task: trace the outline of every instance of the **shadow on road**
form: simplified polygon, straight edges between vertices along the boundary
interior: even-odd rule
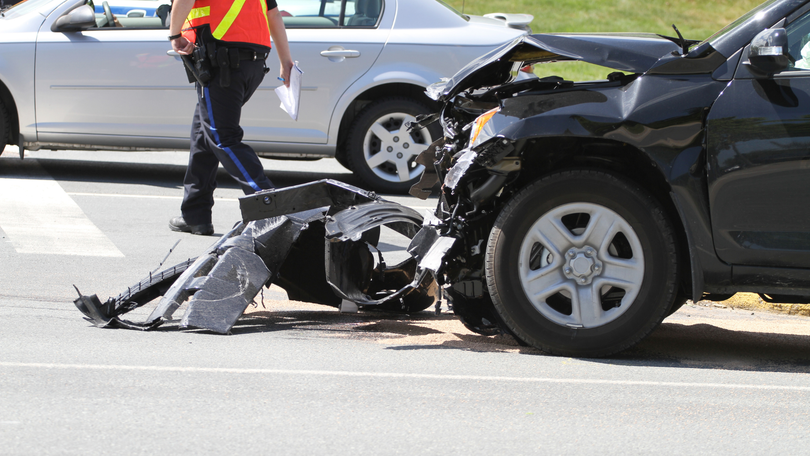
[[[704,368],[717,368],[733,370],[744,370],[810,373],[810,336],[799,334],[774,333],[739,330],[731,330],[704,323],[693,325],[674,323],[664,323],[637,346],[603,362],[614,364],[629,363],[636,365],[646,363],[667,364],[675,367]]]
[[[484,336],[470,332],[450,312],[437,316],[427,311],[411,315],[377,312],[363,312],[356,314],[343,314],[325,306],[323,311],[312,310],[257,311],[244,316],[233,329],[233,334],[286,331],[295,336],[318,338],[335,338],[373,342],[387,345],[389,350],[430,350],[443,349],[482,352],[499,352],[547,356],[535,349],[521,346],[510,336]],[[593,362],[616,365],[672,367],[805,373],[810,373],[810,339],[809,335],[726,329],[707,323],[691,324],[665,322],[648,337],[633,348],[608,358],[587,360]],[[806,320],[801,317],[782,317]]]

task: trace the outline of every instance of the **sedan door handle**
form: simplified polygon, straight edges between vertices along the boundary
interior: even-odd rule
[[[325,50],[321,51],[320,55],[324,57],[331,58],[356,58],[360,56],[360,51],[354,50]]]

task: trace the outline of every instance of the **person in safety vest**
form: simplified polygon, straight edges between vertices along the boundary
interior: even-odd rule
[[[169,223],[171,230],[211,236],[214,232],[212,221],[213,193],[216,186],[216,174],[219,162],[239,184],[246,194],[275,187],[265,175],[263,168],[254,150],[242,142],[243,131],[239,124],[241,109],[261,83],[267,71],[265,61],[271,50],[271,36],[281,65],[279,78],[287,87],[293,63],[283,22],[275,0],[174,0],[171,11],[169,37],[173,49],[182,56],[191,82],[195,82],[198,100],[192,123],[189,163],[184,180],[184,195],[181,207],[182,216],[172,218]]]

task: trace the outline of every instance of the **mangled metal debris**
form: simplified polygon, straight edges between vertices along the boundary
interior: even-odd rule
[[[437,286],[434,276],[439,263],[431,252],[422,252],[418,246],[413,248],[414,256],[396,265],[387,265],[377,245],[381,227],[385,226],[411,239],[416,237],[424,220],[417,212],[404,206],[384,200],[372,193],[336,181],[325,180],[303,185],[262,192],[242,198],[240,204],[244,219],[199,257],[149,276],[123,293],[102,303],[96,295],[79,297],[74,303],[96,326],[149,330],[171,319],[181,305],[188,302],[187,308],[180,321],[180,328],[198,328],[227,334],[262,288],[274,283],[285,289],[291,299],[302,300],[338,307],[345,300],[364,306],[411,312],[425,309],[434,303]],[[159,297],[160,301],[146,321],[138,323],[124,320],[123,315]]]

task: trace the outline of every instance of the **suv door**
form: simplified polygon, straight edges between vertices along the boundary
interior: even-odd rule
[[[708,119],[709,198],[716,254],[728,264],[810,268],[810,43],[810,12],[786,25],[790,55],[797,61],[787,69],[770,77],[764,77],[749,70],[746,47],[734,78],[712,107]]]

